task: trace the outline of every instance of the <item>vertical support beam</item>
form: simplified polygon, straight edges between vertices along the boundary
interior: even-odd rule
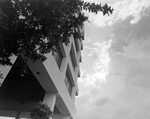
[[[43,102],[47,104],[50,108],[50,109],[53,113],[55,105],[56,101],[56,94],[55,93],[47,92],[46,91]],[[49,118],[52,119],[52,117]]]
[[[18,111],[16,116],[15,119],[21,119],[21,111]]]
[[[47,104],[50,108],[53,113],[53,111],[55,106],[56,98],[56,94],[55,93],[47,92],[46,91],[43,102]]]
[[[22,112],[21,114],[21,118],[30,119],[31,119],[30,116],[30,112]]]
[[[70,116],[61,114],[54,114],[53,117],[53,119],[69,119]]]
[[[67,66],[67,58],[65,56],[62,60],[62,65],[61,63],[60,71],[63,75],[64,78],[65,76],[65,74]]]
[[[72,90],[72,94],[71,97],[74,102],[75,102],[76,90],[76,86],[73,86]]]
[[[22,119],[23,118],[30,119],[30,115],[29,117],[30,112],[24,112],[18,111],[16,116],[15,119]]]

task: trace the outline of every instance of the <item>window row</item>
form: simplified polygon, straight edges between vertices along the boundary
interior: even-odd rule
[[[64,81],[68,90],[68,91],[71,97],[72,93],[73,84],[71,80],[71,75],[70,77],[68,69],[67,67],[66,73],[66,77]]]

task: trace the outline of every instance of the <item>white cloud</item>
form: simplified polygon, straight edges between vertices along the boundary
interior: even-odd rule
[[[122,0],[120,1],[119,1],[113,4],[111,4],[112,8],[114,8],[114,13],[109,16],[107,15],[103,16],[102,13],[97,14],[97,15],[95,14],[87,13],[89,16],[90,21],[96,26],[100,27],[104,27],[108,25],[108,26],[113,25],[113,24],[124,20],[128,17],[130,16],[134,18],[130,21],[130,24],[137,24],[145,14],[143,14],[143,11],[150,6],[150,1],[148,0]]]
[[[137,24],[141,19],[141,15],[138,15],[134,17],[130,22],[130,24]]]
[[[111,4],[115,3],[119,1],[124,1],[122,0],[85,0],[83,1],[92,2],[99,3],[106,4],[104,3]]]
[[[79,80],[79,82],[84,82],[85,87],[87,85],[95,85],[95,81],[97,84],[97,86],[100,87],[98,84],[104,81],[105,79],[106,74],[107,76],[108,70],[108,64],[110,60],[108,52],[109,47],[110,49],[111,44],[111,40],[108,40],[110,41],[100,43],[98,42],[93,43],[92,46],[84,46],[83,60],[83,64],[81,64],[82,70],[83,68],[82,72],[82,76]],[[87,58],[92,60],[90,64],[89,61],[89,59],[87,63],[86,63],[87,59]],[[86,64],[84,63],[88,64],[90,65],[85,65]]]
[[[111,55],[111,59],[109,63],[109,72],[107,76],[106,77],[106,82],[102,84],[102,83],[98,84],[98,85],[102,87],[98,89],[95,85],[97,84],[90,85],[87,86],[85,92],[81,97],[79,95],[78,100],[82,97],[82,100],[85,94],[87,98],[84,98],[84,106],[80,105],[79,101],[77,107],[79,109],[77,118],[80,119],[88,119],[92,118],[97,119],[146,119],[150,118],[149,110],[150,108],[150,79],[149,81],[150,73],[150,65],[145,65],[147,60],[143,60],[144,56],[144,59],[148,59],[147,55],[149,55],[149,52],[144,48],[147,47],[147,43],[144,40],[142,45],[140,47],[138,42],[131,42],[131,45],[125,47],[123,52],[121,53],[115,53]],[[142,57],[140,57],[141,52],[145,53],[146,54]],[[138,50],[138,52],[135,51]]]
[[[135,119],[144,119],[142,118],[150,113],[147,113],[141,109],[141,106],[145,100],[149,100],[150,97],[149,92],[150,82],[148,78],[149,77],[150,77],[149,73],[150,73],[148,70],[150,69],[144,66],[137,61],[132,59],[127,58],[122,54],[118,54],[118,56],[116,55],[114,60],[113,58],[111,64],[112,69],[108,75],[108,76],[107,81],[109,82],[109,80],[115,80],[117,79],[119,87],[118,88],[113,96],[114,100],[116,101],[119,106],[115,114],[117,119],[126,119],[130,118]],[[120,109],[122,110],[120,113]],[[137,114],[139,115],[137,118]],[[117,68],[114,67],[119,67]],[[109,76],[110,75],[111,73],[111,76]],[[113,86],[113,83],[112,84]]]
[[[110,26],[112,29],[112,34],[113,34],[111,42],[99,43],[90,42],[87,48],[87,44],[83,55],[83,59],[85,58],[84,54],[91,54],[84,59],[88,62],[88,58],[92,59],[88,64],[92,65],[84,65],[84,71],[79,83],[80,93],[79,97],[77,99],[77,108],[78,112],[77,119],[92,119],[90,118],[99,119],[150,119],[150,77],[150,38],[149,31],[150,33],[149,22],[150,18],[144,10],[149,6],[150,1],[146,0],[126,0],[122,1],[122,5],[123,6],[119,6],[121,3],[120,1],[114,5],[118,5],[118,13],[107,20],[109,20],[116,24]]]
[[[85,76],[81,78],[82,82],[78,83],[81,91],[81,95],[77,99],[77,108],[78,112],[77,119],[92,119],[90,118],[99,119],[150,119],[149,109],[150,111],[150,79],[149,81],[150,73],[150,40],[149,29],[144,25],[146,20],[146,26],[149,19],[149,17],[143,17],[138,24],[130,25],[130,19],[126,19],[119,23],[113,26],[114,28],[112,33],[115,32],[111,42],[99,43],[94,43],[85,49],[89,51],[86,53],[91,55],[87,57],[94,57],[92,61],[92,66],[88,66],[93,70],[84,70],[83,75]],[[101,80],[103,76],[101,71],[105,71],[105,80]],[[117,46],[119,50],[114,50]],[[81,105],[81,100],[84,101]]]

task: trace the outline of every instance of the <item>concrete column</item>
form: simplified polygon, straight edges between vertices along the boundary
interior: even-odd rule
[[[70,116],[61,114],[54,114],[53,117],[53,119],[69,119]]]
[[[60,70],[62,77],[65,77],[63,78],[61,79],[65,79],[66,73],[65,74],[67,67],[67,58],[65,56],[62,60],[62,64],[61,65]]]
[[[47,92],[46,91],[44,98],[43,103],[46,103],[50,108],[53,113],[53,111],[55,106],[56,98],[56,94],[55,93]]]
[[[17,115],[16,115],[15,119],[22,119],[23,118],[30,119],[30,115],[29,117],[30,112],[24,112],[18,111]]]
[[[73,86],[72,90],[72,94],[71,97],[74,102],[75,102],[76,90],[76,86]]]
[[[30,112],[22,112],[21,114],[21,118],[30,119],[31,119],[29,115],[30,115]]]
[[[18,111],[16,116],[15,119],[21,119],[21,111]]]

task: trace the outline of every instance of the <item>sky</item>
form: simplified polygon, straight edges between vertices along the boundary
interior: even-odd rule
[[[85,0],[92,2],[100,2],[103,4],[107,3],[114,8],[114,13],[108,17],[108,15],[104,16],[100,12],[98,15],[86,13],[89,17],[90,22],[85,22],[85,39],[83,42],[84,49],[82,52],[81,75],[82,76],[78,79],[79,91],[79,95],[76,99],[77,116],[76,119],[150,119],[150,0]]]
[[[107,3],[114,8],[114,13],[108,17],[108,15],[104,16],[100,12],[98,15],[86,13],[89,17],[90,22],[85,22],[85,40],[83,41],[84,49],[82,52],[82,63],[80,64],[81,70],[81,76],[78,80],[79,90],[79,96],[76,97],[76,101],[77,115],[76,119],[150,119],[150,0],[85,0],[87,1],[100,3],[104,4]]]

